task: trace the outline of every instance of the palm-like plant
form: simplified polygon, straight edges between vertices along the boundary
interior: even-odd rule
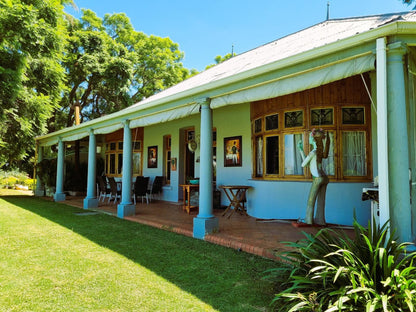
[[[354,221],[355,236],[351,239],[346,233],[328,229],[322,229],[315,235],[305,234],[306,238],[294,243],[286,243],[291,247],[290,251],[280,253],[279,267],[269,271],[267,276],[275,281],[279,288],[273,303],[278,311],[414,311],[416,306],[416,268],[414,264],[416,257],[416,252],[407,253],[407,248],[410,243],[398,243],[389,234],[388,223],[369,231]]]

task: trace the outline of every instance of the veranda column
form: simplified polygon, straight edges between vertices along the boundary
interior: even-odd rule
[[[379,38],[377,41],[376,74],[377,92],[377,151],[378,165],[379,187],[379,202],[380,224],[382,225],[390,220],[389,199],[389,181],[388,136],[388,121],[387,98],[387,57],[386,38]]]
[[[35,196],[44,196],[44,189],[42,186],[42,182],[38,174],[38,169],[36,172],[36,185]],[[37,144],[36,146],[37,152],[37,164],[39,164],[43,159],[43,147]]]
[[[405,80],[403,56],[406,52],[406,48],[401,42],[388,45],[387,62],[388,120],[388,137],[389,181],[389,197],[391,225],[400,242],[411,241],[411,211],[409,181],[409,157],[406,103]]]
[[[57,167],[56,186],[56,190],[54,195],[54,199],[56,202],[63,201],[64,201],[66,197],[63,191],[64,179],[64,143],[61,138],[60,140],[59,138],[58,144],[58,148]]]
[[[83,205],[84,209],[93,208],[98,208],[98,201],[96,191],[96,138],[94,133],[92,129],[90,129],[89,134],[89,138],[88,161],[88,166],[87,189],[87,195],[84,200]]]
[[[135,206],[132,201],[132,141],[131,130],[129,126],[129,120],[124,121],[123,149],[123,156],[122,179],[122,194],[121,203],[117,207],[117,217],[121,218],[135,214]]]
[[[199,212],[196,218],[194,218],[193,225],[193,235],[195,238],[204,239],[205,235],[218,230],[219,226],[218,219],[213,214],[213,158],[212,147],[213,143],[212,132],[212,111],[209,104],[209,101],[206,100],[201,103],[201,122],[200,137],[201,135],[200,144],[200,174],[199,197]]]

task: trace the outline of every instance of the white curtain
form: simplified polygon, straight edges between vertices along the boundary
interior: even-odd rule
[[[334,146],[335,143],[334,138],[334,133],[332,132],[328,132],[328,134],[330,138],[330,145],[329,149],[328,158],[322,160],[322,162],[323,168],[325,173],[330,176],[334,176],[335,174],[335,169]],[[325,147],[325,143],[324,141],[324,145]]]
[[[343,151],[343,172],[344,176],[367,176],[366,145],[366,141],[365,132],[355,131],[346,131],[342,133]]]
[[[299,141],[303,142],[303,134],[286,134],[285,137],[285,175],[303,175],[302,160],[300,152],[298,148],[297,149],[297,144]]]
[[[256,175],[259,176],[263,176],[263,139],[261,136],[256,138]]]

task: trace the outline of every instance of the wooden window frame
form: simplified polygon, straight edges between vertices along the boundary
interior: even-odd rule
[[[372,180],[371,121],[371,113],[369,105],[357,104],[332,104],[328,105],[315,105],[292,108],[291,109],[285,108],[269,110],[256,115],[252,120],[252,159],[253,167],[252,178],[262,180],[283,180],[292,181],[310,179],[312,178],[309,168],[304,168],[303,175],[289,175],[285,174],[285,135],[303,133],[303,143],[305,156],[309,154],[310,149],[309,138],[310,130],[314,128],[321,128],[334,134],[334,140],[333,144],[334,150],[334,157],[335,175],[327,175],[331,181],[342,182],[342,181],[353,182],[367,182]],[[344,176],[343,166],[342,133],[345,131],[365,132],[366,176]],[[266,137],[279,135],[279,174],[267,174],[266,161],[267,148],[266,143]],[[349,124],[342,124],[342,108],[364,108],[364,124],[359,124],[355,125]],[[333,111],[333,125],[311,126],[311,111],[317,109],[330,109]],[[285,127],[285,113],[303,110],[303,127]],[[256,140],[260,135],[263,139],[263,176],[257,176],[257,151]],[[275,114],[279,114],[279,128],[266,131],[266,117]],[[260,132],[255,132],[255,122],[261,119],[262,128]]]
[[[119,166],[120,157],[123,153],[123,141],[118,140],[116,141],[110,141],[106,143],[105,160],[105,172],[106,176],[111,177],[122,177],[122,166],[123,165]],[[137,153],[141,153],[141,158],[140,156],[141,161],[139,173],[134,173],[133,176],[137,176],[142,174],[142,146],[142,140],[136,140],[132,142],[132,154]],[[111,167],[110,160],[113,154],[115,158],[115,172],[110,174],[110,165]],[[141,142],[138,145],[140,149],[134,149],[137,143],[137,142]],[[115,149],[111,149],[112,146],[115,146]],[[122,155],[121,160],[122,162]]]

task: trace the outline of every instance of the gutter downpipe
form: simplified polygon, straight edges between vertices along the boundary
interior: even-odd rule
[[[379,187],[379,201],[380,221],[380,225],[384,224],[390,219],[389,190],[388,154],[388,130],[387,113],[388,115],[387,106],[387,64],[386,37],[376,39],[376,59],[377,95],[377,135],[378,153]]]

